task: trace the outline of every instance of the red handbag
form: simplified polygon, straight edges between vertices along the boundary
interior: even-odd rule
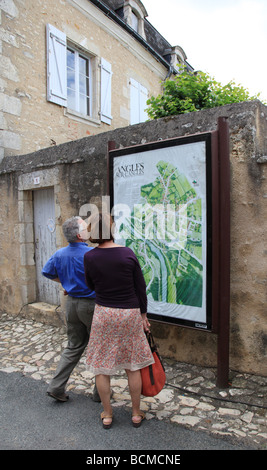
[[[154,339],[151,333],[146,333],[148,342],[155,362],[152,364],[142,369],[141,368],[142,388],[141,394],[145,396],[154,396],[158,394],[163,388],[165,384],[166,380],[166,376],[164,367],[158,352],[157,347],[154,341]]]

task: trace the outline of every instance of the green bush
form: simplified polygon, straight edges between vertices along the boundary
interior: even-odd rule
[[[163,94],[156,97],[152,96],[146,103],[150,106],[147,110],[150,119],[155,119],[166,116],[186,113],[203,109],[210,108],[243,101],[248,101],[258,99],[260,94],[254,96],[250,96],[248,91],[240,85],[236,85],[234,81],[230,81],[227,85],[224,86],[205,73],[201,72],[193,73],[189,72],[181,65],[179,74],[173,79],[167,79],[163,85]]]

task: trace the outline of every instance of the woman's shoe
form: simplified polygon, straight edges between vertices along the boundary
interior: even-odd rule
[[[140,411],[140,413],[133,415],[132,416],[132,425],[137,428],[140,427],[142,422],[145,418],[145,416],[144,412]],[[141,419],[137,421],[133,421],[133,418],[137,418],[138,417]]]
[[[101,418],[104,430],[105,429],[109,429],[111,428],[112,424],[113,415],[111,414],[105,414],[104,410],[101,414]],[[104,420],[110,420],[111,418],[111,421],[107,423],[104,423]]]

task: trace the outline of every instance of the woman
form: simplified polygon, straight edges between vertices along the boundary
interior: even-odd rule
[[[138,260],[130,248],[115,244],[111,231],[113,222],[110,215],[100,215],[87,227],[91,234],[90,240],[94,243],[99,243],[98,247],[84,255],[85,278],[88,286],[96,292],[96,303],[88,348],[87,359],[88,369],[96,375],[96,384],[104,410],[101,414],[102,424],[107,430],[112,424],[112,408],[110,402],[110,375],[121,369],[126,370],[132,403],[132,423],[134,427],[139,427],[145,416],[140,409],[140,399],[142,383],[140,369],[154,362],[144,331],[149,331],[149,324],[147,318],[147,305],[146,286]],[[92,236],[98,227],[99,237]]]

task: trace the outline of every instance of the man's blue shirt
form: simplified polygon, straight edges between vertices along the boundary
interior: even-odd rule
[[[84,257],[85,253],[93,249],[83,242],[79,242],[75,243],[71,243],[66,247],[60,249],[52,255],[45,265],[42,270],[42,274],[49,279],[54,279],[59,278],[62,285],[69,295],[73,297],[78,297],[95,298],[95,292],[90,290],[86,284],[84,272]]]

